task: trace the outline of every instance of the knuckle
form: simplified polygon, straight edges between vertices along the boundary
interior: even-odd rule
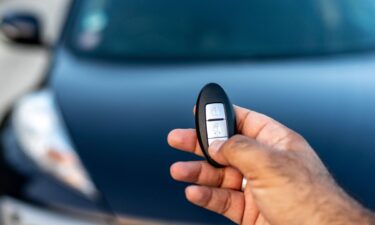
[[[206,198],[204,198],[201,204],[201,207],[206,208],[208,208],[210,204],[213,200],[213,191],[211,190],[210,189],[209,194]]]
[[[299,134],[295,132],[291,131],[290,132],[285,138],[283,141],[284,143],[284,148],[287,150],[295,150],[299,149],[307,143],[303,137]]]
[[[222,205],[220,211],[219,209],[219,213],[223,215],[227,213],[231,207],[232,201],[230,193],[227,191],[226,190],[224,197],[225,195],[224,199],[224,203]]]
[[[225,171],[223,170],[219,170],[219,176],[218,174],[216,182],[217,186],[222,187],[225,180]]]
[[[197,172],[196,170],[196,174],[197,175],[193,176],[192,183],[197,183],[202,179],[203,171],[203,166],[204,166],[203,162],[199,162],[198,164],[197,162],[198,168]]]

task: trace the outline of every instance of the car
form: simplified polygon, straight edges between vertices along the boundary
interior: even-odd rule
[[[73,224],[72,219],[77,223],[130,224],[231,224],[229,220],[191,204],[184,197],[185,184],[174,181],[169,174],[169,166],[176,161],[201,160],[194,156],[171,149],[166,142],[167,133],[174,128],[194,127],[193,109],[199,90],[207,83],[216,82],[225,88],[233,103],[270,115],[303,135],[317,152],[340,185],[366,207],[375,210],[375,153],[373,149],[375,129],[375,95],[374,88],[375,56],[375,5],[366,0],[345,0],[332,2],[309,0],[303,1],[204,1],[192,0],[174,1],[170,0],[136,1],[77,0],[70,6],[68,18],[59,42],[54,48],[54,55],[46,79],[38,89],[25,95],[15,102],[1,128],[1,145],[2,159],[8,179],[2,195],[4,199],[0,206],[3,221],[30,221],[34,211],[39,212],[34,224],[41,224],[49,218],[59,217],[50,221]]]

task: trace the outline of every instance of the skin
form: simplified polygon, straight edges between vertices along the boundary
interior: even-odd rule
[[[214,168],[205,161],[177,162],[170,167],[171,176],[176,180],[195,184],[187,187],[185,191],[186,198],[192,203],[225,216],[237,224],[252,225],[318,225],[375,224],[375,217],[373,213],[367,210],[344,192],[335,182],[317,155],[304,138],[290,129],[265,115],[236,106],[237,127],[240,134],[232,137],[226,142],[216,141],[209,148],[210,155],[216,161],[225,166],[224,168]],[[197,140],[195,129],[177,129],[170,132],[168,136],[168,143],[174,148],[203,156]],[[241,192],[241,185],[244,176],[248,181],[245,189]]]

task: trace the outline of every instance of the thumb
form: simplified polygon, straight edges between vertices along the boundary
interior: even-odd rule
[[[231,166],[239,170],[246,178],[251,179],[256,179],[267,165],[270,165],[273,151],[255,140],[251,138],[241,135],[236,135],[225,141],[215,141],[210,145],[208,150],[211,157],[213,159],[220,164],[226,166]]]

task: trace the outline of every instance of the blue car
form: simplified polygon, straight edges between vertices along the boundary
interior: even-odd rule
[[[59,224],[232,224],[229,220],[186,202],[184,194],[186,184],[173,181],[168,168],[175,161],[200,160],[194,156],[170,149],[165,138],[171,129],[195,127],[192,112],[199,90],[207,83],[216,82],[225,88],[233,103],[270,115],[303,135],[312,145],[341,186],[368,208],[375,210],[375,50],[375,5],[372,0],[319,1],[315,0],[295,1],[233,0],[229,1],[199,0],[154,0],[150,1],[128,0],[76,0],[70,7],[68,18],[59,42],[53,49],[53,59],[45,79],[38,89],[25,95],[15,102],[0,130],[1,146],[2,199],[0,206],[2,221],[6,224],[26,224],[27,220],[39,224],[52,224],[44,221],[54,221]],[[18,30],[18,36],[7,35],[9,39],[20,44],[44,45],[38,34],[44,24],[25,12],[15,13],[3,21],[1,26]],[[31,29],[23,29],[26,23]]]

